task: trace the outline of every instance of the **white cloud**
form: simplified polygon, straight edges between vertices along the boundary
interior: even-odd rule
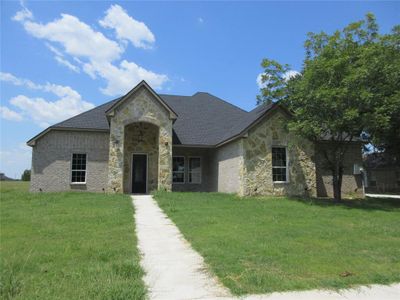
[[[301,73],[295,70],[290,70],[286,72],[283,76],[283,77],[286,81],[296,76],[301,74]]]
[[[84,65],[84,70],[94,78],[97,74],[107,80],[107,87],[101,89],[102,93],[109,95],[114,95],[126,93],[142,80],[144,80],[150,84],[153,88],[158,89],[168,80],[168,76],[155,73],[147,70],[134,63],[123,60],[118,67],[117,67],[110,63],[93,63]]]
[[[21,114],[12,110],[8,109],[10,108],[4,106],[0,106],[0,114],[1,118],[12,121],[16,121],[18,122],[23,120],[23,118]]]
[[[66,14],[61,14],[61,18],[45,24],[38,23],[28,20],[24,20],[23,24],[26,31],[35,37],[53,42],[59,43],[63,46],[66,53],[74,56],[91,58],[92,60],[101,61],[105,60],[110,61],[119,58],[123,51],[123,48],[115,42],[105,37],[101,32],[95,31],[88,25],[80,21],[77,17]]]
[[[261,89],[266,87],[266,82],[263,82],[263,77],[265,74],[266,73],[261,73],[257,76],[256,80],[258,87]]]
[[[54,59],[61,65],[65,66],[69,69],[77,73],[80,73],[80,68],[77,66],[71,63],[71,62],[64,58],[64,56],[62,52],[48,43],[46,43],[46,45],[50,51],[54,53]]]
[[[10,73],[4,73],[0,72],[0,79],[19,86],[24,86],[28,88],[45,92],[51,93],[60,99],[53,101],[46,100],[40,97],[31,98],[21,94],[11,99],[10,103],[20,110],[17,114],[22,116],[26,116],[42,127],[46,127],[52,124],[63,120],[90,109],[94,107],[93,104],[82,100],[81,95],[69,86],[65,86],[49,83],[43,85],[35,83],[27,79],[18,78]]]
[[[42,127],[47,127],[51,124],[58,122],[78,114],[94,107],[93,104],[83,101],[79,98],[62,97],[61,99],[54,101],[48,101],[42,98],[32,98],[22,95],[18,95],[10,100],[11,104],[17,107],[22,111],[24,115],[28,115],[35,123]]]
[[[141,80],[145,80],[152,86],[157,89],[162,88],[163,84],[168,81],[168,76],[163,74],[159,74],[144,68],[133,62],[123,60],[117,65],[113,62],[120,59],[125,50],[123,46],[114,41],[107,38],[100,32],[93,30],[91,27],[74,16],[66,14],[62,14],[60,18],[46,24],[35,22],[30,19],[13,18],[22,23],[26,31],[33,36],[51,42],[60,44],[63,48],[63,53],[51,45],[50,49],[55,55],[56,60],[74,71],[78,71],[79,67],[71,63],[63,54],[70,55],[72,59],[81,64],[84,72],[94,79],[100,77],[106,80],[106,87],[100,89],[103,93],[111,96],[120,95],[128,91]],[[130,17],[119,5],[113,5],[106,13],[106,17],[100,23],[104,26],[116,29],[118,38],[130,40],[135,45],[139,47],[147,46],[155,41],[154,36],[144,23],[139,22]],[[134,28],[137,31],[131,32]]]
[[[30,89],[41,90],[46,92],[50,92],[60,97],[67,96],[73,98],[79,98],[81,97],[79,93],[68,86],[64,86],[48,83],[43,85],[35,83],[28,79],[19,78],[10,73],[0,72],[0,81],[8,82],[18,86],[24,86]]]
[[[198,17],[197,21],[199,22],[197,23],[204,23],[204,19],[202,17]]]
[[[80,68],[78,66],[74,65],[67,60],[63,58],[60,56],[54,56],[55,60],[60,64],[65,66],[69,69],[77,73],[80,73]]]
[[[286,81],[298,75],[301,75],[301,73],[297,71],[293,70],[290,70],[288,71],[282,75],[283,79]],[[256,82],[259,88],[261,89],[266,87],[267,81],[264,81],[263,83],[263,76],[268,76],[264,73],[261,73],[257,76],[256,81]]]
[[[22,10],[18,11],[14,17],[12,19],[16,21],[23,21],[31,19],[33,19],[33,15],[32,12],[27,9],[23,1],[20,1],[20,4],[22,8]]]
[[[46,47],[57,56],[63,57],[64,56],[62,52],[53,46],[48,43],[45,43]]]
[[[31,89],[39,89],[39,86],[33,83],[32,81],[25,79],[18,78],[13,75],[10,73],[8,73],[0,72],[0,81],[3,81],[11,83],[18,86],[22,86],[23,85]]]
[[[127,40],[131,42],[135,47],[144,49],[151,48],[155,41],[155,37],[145,23],[136,20],[127,14],[127,13],[121,6],[117,5],[112,5],[106,12],[106,16],[98,22],[105,28],[109,28],[114,29],[116,33],[116,37],[121,40]]]

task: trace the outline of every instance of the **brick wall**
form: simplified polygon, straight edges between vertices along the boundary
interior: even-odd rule
[[[215,191],[227,193],[241,193],[242,187],[243,158],[242,140],[240,139],[217,148],[214,152],[213,161],[213,166],[212,179],[213,183],[212,190]]]
[[[52,130],[36,141],[36,145],[32,149],[32,158],[31,191],[38,192],[40,189],[45,192],[56,191],[81,190],[100,192],[107,187],[109,139],[109,133],[99,132],[68,131],[56,130]],[[86,184],[71,184],[71,167],[72,153],[87,153],[87,165]]]

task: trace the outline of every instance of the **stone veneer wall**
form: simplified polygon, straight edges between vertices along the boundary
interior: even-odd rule
[[[284,114],[278,111],[249,131],[247,138],[243,139],[243,150],[244,156],[243,165],[243,188],[242,195],[297,195],[316,196],[316,172],[314,160],[314,146],[311,142],[301,139],[290,133],[285,128],[288,119]],[[287,147],[288,151],[289,167],[289,181],[286,183],[274,183],[272,179],[272,146],[282,146]]]
[[[117,193],[123,192],[124,170],[124,160],[125,126],[137,122],[143,122],[152,124],[158,126],[159,130],[158,149],[158,188],[161,189],[171,190],[172,182],[172,121],[169,117],[169,113],[149,91],[145,87],[141,87],[140,89],[122,104],[114,110],[114,116],[111,117],[110,126],[110,135],[109,168],[108,190]]]
[[[158,188],[158,127],[149,123],[133,123],[125,127],[124,160],[124,193],[132,193],[132,157],[133,153],[147,153],[148,164],[147,171],[148,185],[147,190],[150,192]]]
[[[109,132],[100,132],[52,130],[37,140],[35,146],[32,147],[32,162],[30,190],[37,193],[40,189],[45,192],[50,192],[74,190],[84,190],[97,192],[101,192],[107,188],[108,174]],[[87,163],[86,184],[71,184],[71,162],[73,153],[87,153]]]

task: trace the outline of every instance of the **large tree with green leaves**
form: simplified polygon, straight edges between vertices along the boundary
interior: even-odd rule
[[[290,78],[286,75],[290,67],[265,58],[262,63],[264,85],[258,98],[258,103],[280,100],[293,111],[294,117],[288,124],[290,129],[315,142],[330,141],[329,147],[323,147],[323,153],[326,167],[330,170],[333,177],[334,200],[340,201],[344,158],[351,142],[359,139],[361,135],[367,136],[369,141],[382,148],[399,153],[400,138],[399,134],[400,98],[400,26],[395,26],[390,34],[379,35],[378,26],[373,14],[367,14],[365,20],[350,24],[342,30],[337,30],[332,34],[322,33],[309,33],[305,43],[306,55],[300,75]]]

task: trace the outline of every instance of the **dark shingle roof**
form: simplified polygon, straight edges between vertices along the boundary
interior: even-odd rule
[[[174,110],[177,113],[178,117],[174,124],[173,128],[175,132],[175,144],[202,145],[214,145],[220,142],[226,132],[247,115],[247,112],[210,94],[200,92],[190,96],[182,96],[160,95]]]
[[[243,110],[223,100],[208,93],[199,92],[191,96],[182,96],[161,94],[159,95],[176,113],[178,117],[173,126],[173,143],[187,145],[211,146],[216,145],[240,134],[275,105],[262,105],[249,112]],[[49,128],[61,128],[66,129],[71,128],[102,130],[109,130],[109,123],[106,116],[106,111],[122,98],[118,98],[52,126]]]
[[[272,108],[273,108],[274,104],[270,103],[272,104],[265,105],[261,105],[249,112],[242,118],[233,126],[228,130],[226,132],[224,136],[222,137],[221,142],[227,140],[240,134],[246,129],[250,126],[256,121],[260,119],[264,114]]]
[[[53,128],[73,128],[88,129],[109,130],[109,123],[106,117],[105,112],[115,103],[123,97],[113,100],[101,105],[61,122],[50,127]]]

